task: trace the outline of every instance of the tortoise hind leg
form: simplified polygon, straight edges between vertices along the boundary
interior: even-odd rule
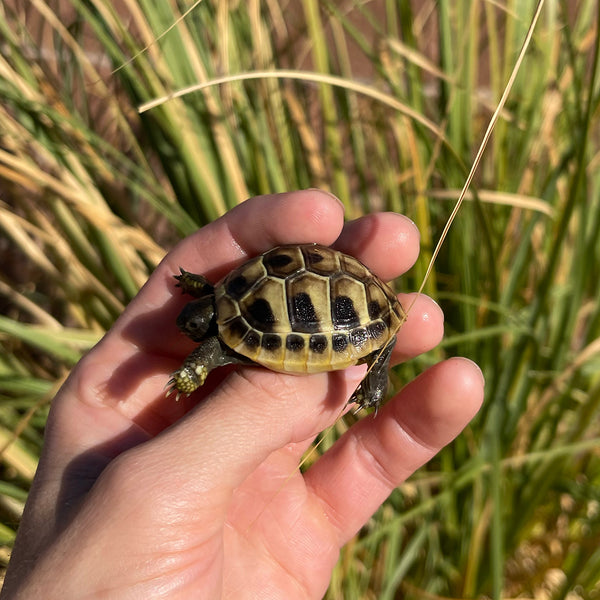
[[[348,403],[358,403],[357,412],[364,408],[375,407],[376,414],[379,407],[385,398],[388,385],[388,371],[392,353],[396,340],[395,335],[387,345],[369,355],[366,361],[368,365],[368,371],[366,375],[352,395]]]

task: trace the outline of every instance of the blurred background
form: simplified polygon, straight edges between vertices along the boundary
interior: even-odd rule
[[[423,252],[415,268],[395,283],[398,291],[416,291],[515,62],[537,4],[528,0],[307,0],[287,1],[65,0],[4,0],[0,15],[0,563],[6,565],[41,447],[45,420],[55,392],[78,359],[104,334],[167,250],[181,238],[253,195],[310,187],[329,189],[344,202],[348,220],[380,209],[404,212],[418,224]],[[487,380],[485,407],[460,438],[392,494],[359,535],[343,549],[327,599],[474,598],[600,599],[600,202],[599,13],[595,0],[547,0],[524,62],[464,204],[425,287],[446,312],[446,337],[438,349],[395,369],[391,379],[397,388],[436,361],[455,354],[469,357],[481,364]],[[140,105],[198,83],[205,87],[140,113]],[[321,452],[351,423],[347,420],[326,435]]]

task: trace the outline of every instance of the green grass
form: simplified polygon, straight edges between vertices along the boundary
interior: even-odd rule
[[[15,12],[5,3],[0,24],[0,245],[2,249],[0,340],[0,545],[0,560],[6,562],[40,449],[45,418],[55,390],[84,351],[101,337],[173,242],[252,195],[313,186],[331,190],[343,200],[349,219],[374,210],[402,211],[416,221],[424,246],[418,265],[396,284],[401,291],[416,290],[515,61],[535,8],[535,2],[404,1],[264,3],[202,2],[170,29],[190,5],[140,0],[117,12],[108,0],[73,0],[58,14],[53,3],[38,0]],[[600,596],[600,288],[600,166],[597,2],[547,0],[529,51],[465,202],[424,289],[442,304],[447,319],[445,340],[437,350],[397,368],[392,378],[399,385],[444,356],[463,355],[478,361],[487,377],[484,409],[459,439],[397,491],[342,553],[327,598],[497,597],[594,598]],[[139,115],[138,106],[200,83],[203,89],[162,103]],[[274,69],[293,73],[250,77]],[[244,76],[216,85],[215,80],[240,74]]]

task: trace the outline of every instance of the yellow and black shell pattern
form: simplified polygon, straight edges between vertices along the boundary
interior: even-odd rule
[[[276,247],[247,262],[227,275],[215,288],[215,301],[219,334],[222,341],[236,352],[269,369],[280,372],[307,373],[337,370],[362,362],[366,357],[387,344],[407,317],[394,292],[357,259],[330,248],[314,244]]]

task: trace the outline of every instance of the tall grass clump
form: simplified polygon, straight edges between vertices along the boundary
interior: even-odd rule
[[[252,195],[308,187],[328,188],[342,199],[349,219],[376,210],[402,211],[415,220],[422,234],[422,259],[397,285],[402,291],[417,290],[436,242],[463,184],[486,127],[508,79],[535,10],[535,1],[371,1],[302,0],[296,3],[208,1],[193,5],[175,1],[35,0],[26,4],[13,0],[0,8],[0,303],[0,457],[0,559],[6,563],[40,450],[45,418],[54,393],[78,358],[101,337],[173,242]],[[424,289],[441,303],[446,313],[446,338],[439,348],[394,370],[392,377],[397,387],[441,357],[466,355],[480,364],[486,377],[486,400],[481,413],[458,440],[393,493],[361,533],[343,549],[327,598],[529,597],[555,599],[600,598],[600,265],[599,11],[596,1],[547,0],[525,59],[467,197]]]

